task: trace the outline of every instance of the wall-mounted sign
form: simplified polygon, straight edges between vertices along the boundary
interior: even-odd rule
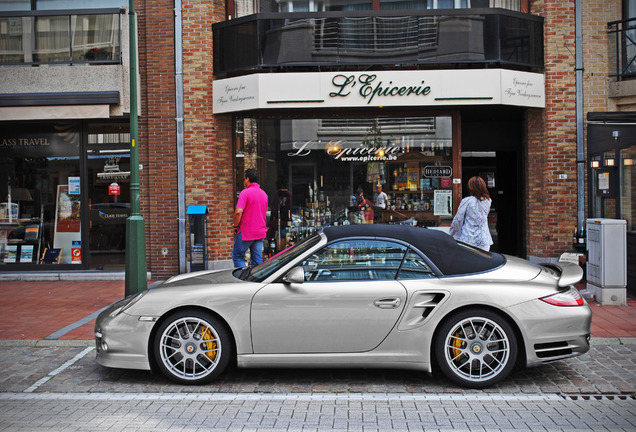
[[[477,70],[380,71],[368,72],[324,72],[256,74],[213,81],[213,110],[215,114],[259,109],[304,108],[373,107],[476,105],[512,105],[545,108],[545,83],[543,74],[499,69]]]
[[[446,166],[425,166],[424,171],[424,176],[431,178],[443,178],[452,176],[452,167]]]

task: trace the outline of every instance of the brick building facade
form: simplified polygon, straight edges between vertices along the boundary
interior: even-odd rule
[[[525,256],[538,260],[554,259],[572,248],[572,231],[577,222],[576,126],[575,25],[575,3],[558,1],[528,1],[529,13],[544,17],[544,37],[546,109],[527,109],[524,122],[524,204]],[[234,178],[232,130],[232,116],[228,114],[214,115],[212,111],[212,82],[214,78],[212,66],[212,25],[225,20],[225,5],[218,1],[184,1],[182,5],[183,38],[184,120],[186,204],[207,204],[210,210],[209,221],[211,228],[208,255],[211,262],[223,262],[229,259],[233,237],[230,227],[232,210],[237,192]],[[144,109],[148,115],[144,120],[143,130],[150,142],[145,156],[157,173],[148,170],[144,171],[144,183],[151,193],[144,193],[144,204],[150,227],[148,253],[153,275],[162,276],[177,271],[174,258],[175,246],[169,246],[170,252],[166,257],[157,252],[163,244],[175,245],[176,239],[161,221],[176,218],[174,197],[163,192],[170,190],[175,174],[173,161],[174,149],[168,137],[174,137],[172,116],[174,79],[171,41],[173,24],[169,13],[162,14],[160,5],[149,8],[139,1],[140,31],[145,28],[140,57],[152,61],[152,68],[145,63],[142,73],[146,88]],[[620,17],[621,2],[617,0],[603,5],[593,2],[583,1],[584,91],[585,112],[621,109],[616,100],[607,97],[610,80],[607,73],[607,22]],[[165,41],[167,49],[153,50],[150,41]],[[159,157],[155,166],[151,154]]]

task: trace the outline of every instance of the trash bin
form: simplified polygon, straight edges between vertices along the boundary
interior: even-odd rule
[[[187,213],[189,217],[190,250],[189,271],[198,271],[207,269],[207,218],[208,210],[206,205],[193,205],[188,206]]]

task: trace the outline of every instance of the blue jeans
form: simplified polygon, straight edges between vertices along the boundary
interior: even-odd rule
[[[263,262],[262,252],[263,250],[263,239],[244,241],[242,239],[242,233],[238,233],[235,237],[232,254],[232,256],[234,267],[246,267],[245,256],[248,249],[250,250],[251,260],[251,266],[255,266]]]

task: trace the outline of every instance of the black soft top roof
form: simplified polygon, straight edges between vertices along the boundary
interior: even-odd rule
[[[370,224],[350,225],[325,228],[323,231],[329,242],[347,237],[355,236],[391,238],[407,242],[427,256],[444,275],[456,275],[478,273],[492,270],[504,264],[506,258],[501,254],[477,250],[461,245],[452,237],[442,231],[404,225]]]

